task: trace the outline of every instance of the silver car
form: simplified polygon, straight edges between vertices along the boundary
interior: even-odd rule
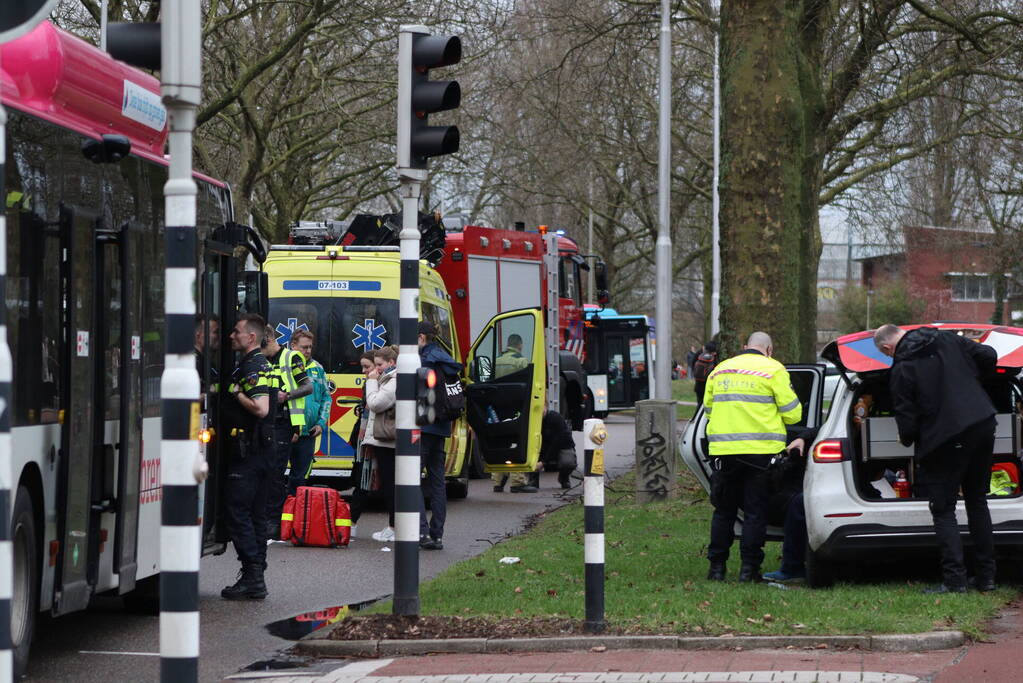
[[[925,492],[914,487],[915,472],[912,449],[901,446],[892,414],[888,386],[890,359],[875,349],[871,331],[843,336],[827,345],[821,356],[838,368],[842,376],[827,412],[822,409],[825,368],[819,365],[786,365],[804,409],[802,426],[790,427],[790,434],[819,425],[820,429],[810,449],[803,481],[808,532],[807,583],[815,587],[830,586],[841,568],[866,563],[887,552],[938,547]],[[1023,498],[1020,485],[1023,390],[1020,369],[1023,364],[1023,329],[990,325],[940,323],[931,326],[950,330],[994,347],[999,356],[997,380],[988,388],[998,412],[993,469],[1002,469],[1015,484],[1008,495],[988,496],[997,549],[1019,556],[1023,551]],[[707,456],[705,433],[707,419],[701,408],[690,422],[679,443],[680,455],[705,488],[709,487],[710,462]],[[967,534],[965,510],[961,502],[956,512],[963,534]],[[769,527],[769,538],[781,539],[781,528]],[[1020,556],[1003,565],[1006,569],[1019,564]],[[897,497],[903,488],[905,497]]]

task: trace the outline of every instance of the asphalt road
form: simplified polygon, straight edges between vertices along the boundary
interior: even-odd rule
[[[367,601],[390,594],[393,582],[393,554],[382,549],[390,546],[373,541],[369,535],[384,526],[386,519],[382,512],[368,512],[360,519],[357,536],[348,549],[295,548],[288,544],[274,544],[269,548],[266,578],[270,595],[264,602],[227,602],[218,597],[221,588],[234,582],[239,567],[231,548],[224,556],[203,558],[200,577],[201,639],[200,680],[216,681],[254,663],[271,660],[292,643],[269,633],[266,625],[306,612]],[[159,677],[158,617],[126,614],[119,598],[96,598],[88,611],[55,619],[43,618],[38,626],[27,681],[157,681]],[[481,553],[496,541],[519,532],[530,517],[582,494],[579,485],[565,496],[557,484],[556,473],[544,473],[538,494],[493,493],[490,480],[472,480],[468,499],[449,503],[443,551],[420,553],[420,579],[430,578],[457,561]],[[634,431],[632,417],[609,417],[609,440],[605,448],[608,471],[612,477],[633,465]],[[580,464],[583,452],[581,434],[575,433]]]

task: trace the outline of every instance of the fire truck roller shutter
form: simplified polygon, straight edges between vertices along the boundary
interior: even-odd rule
[[[541,306],[541,261],[515,261],[503,259],[500,262],[500,279],[501,283],[500,312]]]
[[[498,313],[498,264],[496,259],[490,257],[468,256],[469,321],[469,341],[477,339],[484,328],[493,316]]]

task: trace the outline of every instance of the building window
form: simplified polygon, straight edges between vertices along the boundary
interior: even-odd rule
[[[994,302],[994,290],[992,276],[985,274],[953,274],[949,276],[951,283],[953,301],[967,301]]]

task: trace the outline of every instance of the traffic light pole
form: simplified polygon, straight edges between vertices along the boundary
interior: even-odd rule
[[[199,618],[198,576],[201,551],[199,484],[206,476],[198,441],[200,385],[193,354],[196,303],[196,203],[197,187],[192,176],[192,137],[201,91],[201,0],[181,0],[163,4],[161,31],[162,95],[169,114],[169,174],[165,188],[165,363],[161,381],[162,430],[161,453],[162,492],[160,546],[160,681],[198,682]]]
[[[414,169],[399,169],[403,222],[400,237],[400,295],[396,403],[395,535],[393,615],[418,616],[420,607],[419,596],[419,540],[421,493],[420,485],[421,469],[419,430],[416,425],[416,380],[420,362],[418,347],[420,234],[417,226],[421,185],[427,171]]]

